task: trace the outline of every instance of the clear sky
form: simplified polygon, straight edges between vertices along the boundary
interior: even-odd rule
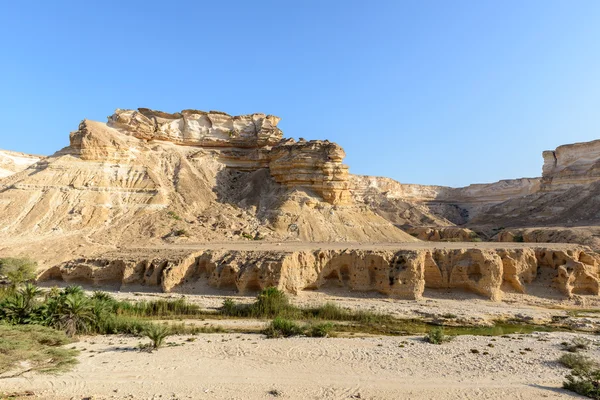
[[[68,144],[68,136],[83,118],[105,121],[115,108],[145,107],[173,112],[188,108],[223,111],[233,114],[260,112],[282,116],[280,126],[288,137],[332,140],[344,146],[352,173],[388,176],[401,182],[458,186],[541,174],[541,152],[561,144],[600,139],[600,1],[596,0],[436,0],[188,1],[19,1],[4,1],[0,13],[0,148],[47,155]]]

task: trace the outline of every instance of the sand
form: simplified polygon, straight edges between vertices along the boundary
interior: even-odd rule
[[[59,376],[32,375],[2,381],[2,389],[8,392],[30,390],[40,399],[79,399],[87,397],[103,399],[261,399],[277,397],[287,399],[511,399],[572,398],[570,393],[561,389],[561,383],[568,370],[557,363],[556,359],[563,353],[560,343],[572,339],[576,334],[555,332],[524,335],[510,335],[510,338],[461,336],[443,345],[427,344],[419,337],[309,338],[268,339],[258,334],[202,334],[195,336],[193,342],[187,341],[191,336],[173,336],[168,339],[169,345],[153,353],[140,352],[134,349],[141,339],[122,336],[83,337],[75,346],[81,350],[80,363],[73,371]],[[595,344],[586,354],[600,362],[600,351]],[[274,396],[268,391],[277,391],[280,396]],[[476,349],[481,353],[473,354],[470,349]]]

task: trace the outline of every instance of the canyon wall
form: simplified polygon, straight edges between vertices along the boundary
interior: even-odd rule
[[[123,290],[132,285],[146,285],[168,292],[173,291],[193,293],[207,286],[240,292],[255,291],[274,286],[290,293],[297,293],[303,290],[317,290],[329,287],[339,287],[354,291],[375,291],[395,298],[418,299],[422,297],[425,288],[463,290],[481,295],[492,300],[501,300],[504,289],[526,294],[531,285],[537,284],[545,290],[550,286],[566,297],[575,294],[600,295],[600,256],[586,248],[555,249],[547,246],[517,248],[513,247],[479,248],[474,247],[402,250],[359,250],[247,251],[223,250],[181,251],[153,256],[151,252],[130,255],[121,252],[88,259],[76,259],[49,269],[40,276],[40,280],[62,280],[67,282],[99,285],[114,284]]]

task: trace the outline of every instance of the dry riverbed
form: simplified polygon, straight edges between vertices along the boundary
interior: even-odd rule
[[[283,398],[294,399],[507,399],[573,398],[573,394],[560,388],[567,369],[555,362],[564,352],[560,344],[577,336],[586,336],[594,342],[585,354],[600,362],[599,341],[593,336],[572,333],[554,332],[502,337],[460,336],[448,343],[436,345],[426,343],[419,337],[305,338],[269,339],[257,334],[208,334],[169,337],[167,346],[153,353],[136,351],[136,346],[145,339],[122,336],[104,336],[84,337],[74,346],[81,350],[80,362],[73,371],[56,376],[34,374],[2,381],[2,390],[6,392],[33,391],[36,398],[52,399],[247,399]]]

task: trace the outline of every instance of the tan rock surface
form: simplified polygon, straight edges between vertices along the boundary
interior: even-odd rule
[[[0,150],[0,179],[4,178],[26,169],[33,164],[34,164],[44,157],[31,155],[23,153],[13,152],[12,151]]]
[[[280,141],[282,133],[276,126],[279,118],[262,114],[233,117],[223,113],[186,111],[174,115],[142,109],[138,111],[118,110],[108,124],[86,120],[70,136],[70,146],[37,163],[25,171],[0,180],[0,255],[31,256],[47,267],[76,257],[86,257],[113,249],[120,245],[155,244],[190,241],[241,240],[366,241],[417,241],[364,206],[351,201],[348,194],[347,167],[341,163],[345,153],[338,145],[324,141],[298,142]]]
[[[526,293],[528,285],[538,278],[538,269],[544,269],[541,279],[549,279],[544,283],[554,287],[567,298],[577,293],[599,295],[600,256],[584,247],[519,246],[495,247],[491,244],[466,246],[463,242],[439,247],[408,245],[400,246],[357,245],[342,249],[323,244],[321,248],[288,244],[283,247],[265,244],[261,250],[245,250],[244,246],[232,244],[226,247],[201,246],[184,248],[122,250],[93,258],[72,260],[47,270],[39,279],[99,285],[113,284],[125,291],[129,285],[151,286],[166,292],[175,290],[193,293],[206,286],[240,292],[255,291],[274,286],[291,293],[330,287],[341,287],[360,292],[375,291],[395,298],[420,299],[426,287],[440,289],[456,289],[476,293],[492,300],[502,300],[504,282],[519,293]]]

